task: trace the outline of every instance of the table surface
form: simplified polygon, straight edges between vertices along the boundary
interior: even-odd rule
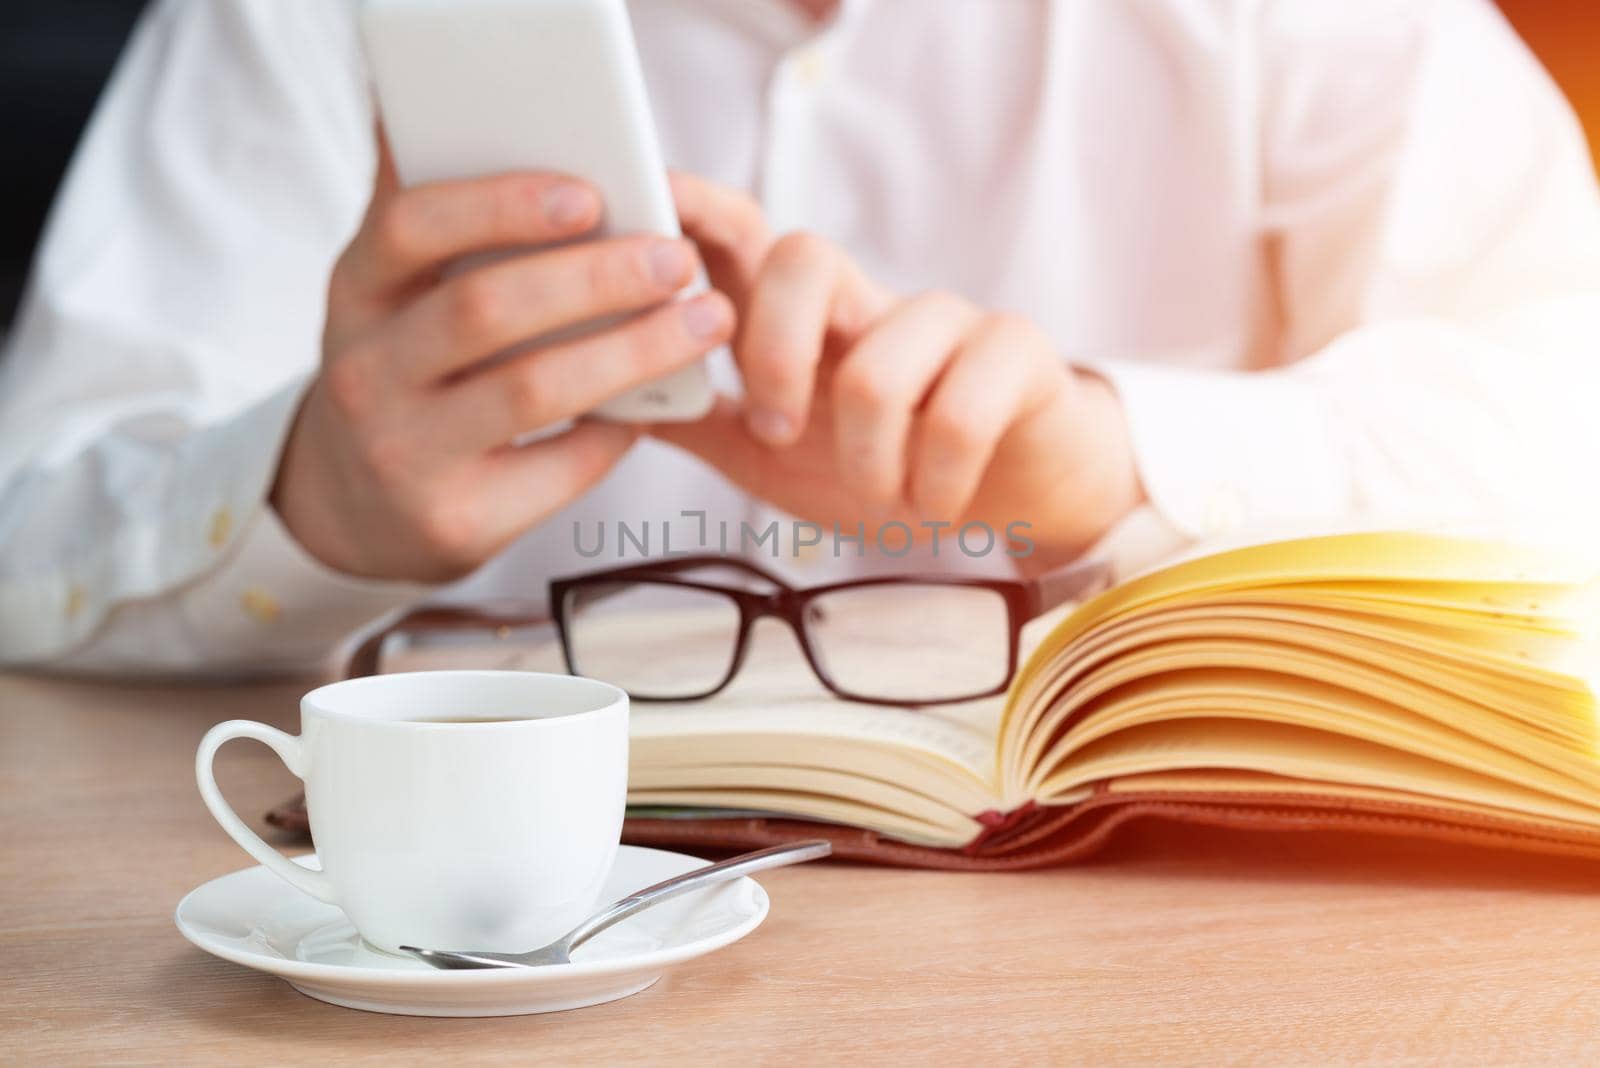
[[[739,944],[675,970],[649,991],[617,1003],[553,1016],[465,1020],[394,1017],[336,1008],[302,996],[281,980],[210,957],[181,939],[171,911],[188,889],[247,863],[202,807],[193,781],[192,756],[203,730],[221,718],[255,718],[293,730],[302,684],[170,687],[0,676],[0,1059],[42,1063],[387,1061],[447,1057],[451,1064],[511,1060],[755,1063],[796,1059],[876,1063],[918,1056],[937,1061],[1244,1063],[1583,1063],[1600,1051],[1600,865],[1334,835],[1217,833],[1159,824],[1135,826],[1093,863],[1044,873],[959,875],[824,864],[763,875],[774,906],[766,924]],[[220,783],[241,814],[260,814],[295,787],[264,746],[233,745],[217,761]]]

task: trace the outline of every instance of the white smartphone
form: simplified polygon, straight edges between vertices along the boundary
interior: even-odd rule
[[[604,197],[605,213],[597,236],[653,233],[675,238],[681,234],[624,0],[366,0],[361,15],[364,43],[386,131],[402,184],[409,185],[524,170],[558,171],[590,181]],[[715,398],[703,362],[608,401],[592,414],[626,422],[691,421],[707,414]],[[703,276],[681,294],[688,297],[708,287]],[[603,329],[617,318],[586,324],[581,332]]]

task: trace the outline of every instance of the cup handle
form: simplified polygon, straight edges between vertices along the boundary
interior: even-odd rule
[[[273,750],[292,773],[301,778],[303,769],[301,739],[263,724],[245,720],[234,720],[217,724],[206,733],[198,749],[196,760],[196,776],[200,792],[209,811],[225,831],[248,853],[266,867],[298,889],[325,903],[338,905],[331,883],[325,874],[298,865],[268,844],[238,817],[221,793],[215,781],[213,763],[216,752],[225,742],[238,738],[247,738],[261,742]]]

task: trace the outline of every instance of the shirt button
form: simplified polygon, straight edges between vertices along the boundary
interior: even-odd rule
[[[220,549],[228,542],[232,529],[232,518],[231,511],[228,507],[224,506],[218,508],[212,515],[208,530],[208,542],[212,549]]]
[[[796,77],[803,86],[813,88],[821,84],[826,72],[826,65],[822,55],[818,49],[812,48],[800,52],[796,58],[795,65]]]
[[[278,600],[260,588],[252,587],[242,592],[240,599],[241,607],[245,613],[259,622],[266,624],[276,623],[281,614],[281,606]]]
[[[81,585],[74,584],[69,589],[64,604],[64,614],[67,619],[74,619],[82,613],[87,603],[87,593]]]
[[[1216,488],[1207,499],[1202,522],[1206,533],[1210,535],[1219,535],[1231,532],[1239,528],[1245,518],[1242,497],[1237,487],[1228,485]]]

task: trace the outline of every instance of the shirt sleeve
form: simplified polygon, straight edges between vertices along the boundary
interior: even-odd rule
[[[1482,0],[1360,1],[1349,4],[1267,4],[1260,25],[1259,109],[1261,238],[1276,284],[1281,343],[1274,367],[1252,372],[1197,370],[1106,361],[1093,366],[1114,385],[1125,405],[1138,464],[1150,501],[1169,528],[1192,540],[1258,528],[1466,522],[1479,526],[1596,522],[1593,472],[1600,468],[1600,375],[1600,200],[1582,130],[1556,87],[1493,7]]]
[[[0,662],[47,665],[54,669],[189,672],[228,664],[310,667],[353,630],[422,593],[411,584],[361,583],[333,574],[299,550],[265,505],[285,436],[318,359],[326,280],[334,259],[359,219],[373,164],[372,119],[349,3],[328,0],[166,0],[146,14],[109,85],[57,199],[20,317],[0,362]]]

